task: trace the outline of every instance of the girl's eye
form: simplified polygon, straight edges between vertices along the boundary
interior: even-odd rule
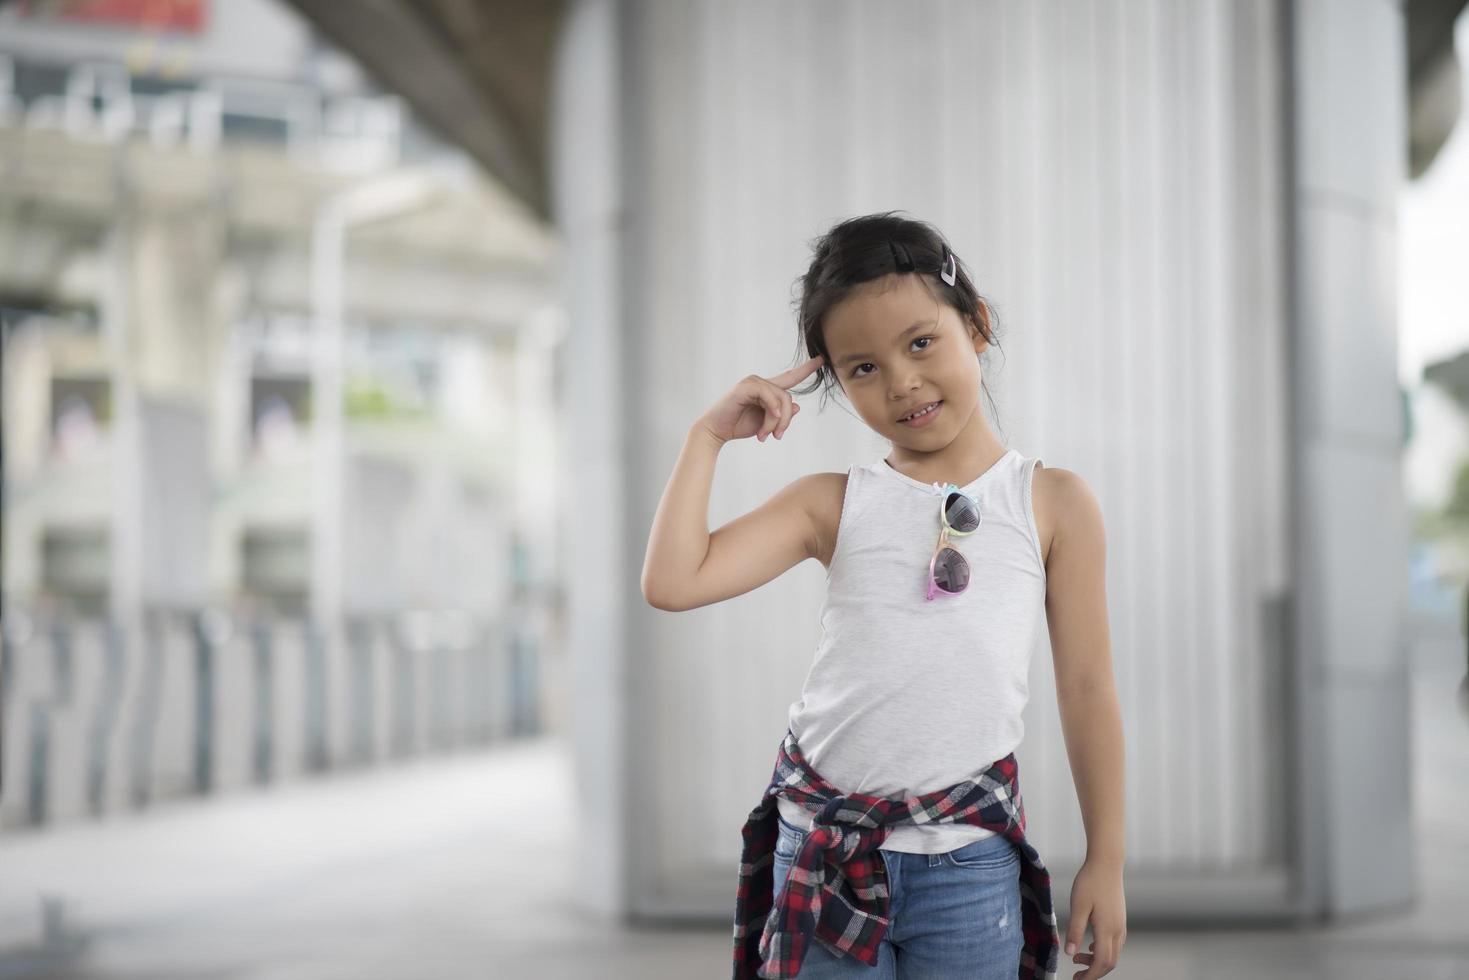
[[[937,338],[931,334],[925,336],[916,338],[910,343],[914,344],[925,341],[930,342],[923,348],[919,350],[927,350],[931,346],[931,342]],[[868,374],[860,372],[862,367],[870,366],[870,362],[864,362],[857,365],[851,373],[851,377],[864,377]]]

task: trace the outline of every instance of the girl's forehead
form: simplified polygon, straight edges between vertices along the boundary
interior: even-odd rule
[[[943,319],[945,305],[928,292],[915,275],[888,277],[862,284],[830,309],[823,319],[828,347],[862,340],[896,335],[918,320]]]

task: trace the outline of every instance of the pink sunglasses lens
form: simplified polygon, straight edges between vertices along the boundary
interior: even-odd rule
[[[964,557],[954,549],[945,547],[940,551],[934,563],[933,573],[935,583],[938,589],[950,594],[961,594],[969,583],[970,569]]]

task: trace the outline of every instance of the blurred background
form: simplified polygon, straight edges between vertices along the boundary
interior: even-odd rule
[[[727,975],[742,824],[761,796],[818,638],[824,569],[809,561],[755,592],[684,614],[650,609],[638,586],[650,521],[690,421],[741,377],[798,362],[791,291],[815,237],[844,216],[897,208],[943,229],[1000,315],[1000,356],[982,362],[1002,442],[1084,475],[1107,514],[1110,639],[1126,734],[1128,941],[1115,975],[1140,978],[1335,977],[1469,979],[1469,506],[1469,19],[1463,0],[1108,0],[738,3],[721,0],[15,0],[0,4],[0,488],[0,978],[695,977]],[[1061,929],[1085,843],[1044,637],[1034,650],[1023,746],[1028,832],[1050,868]],[[781,443],[729,445],[711,493],[711,529],[749,510],[799,474],[877,460],[888,448],[840,401],[803,416]]]

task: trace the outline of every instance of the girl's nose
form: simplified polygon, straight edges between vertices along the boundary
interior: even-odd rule
[[[921,387],[921,380],[915,375],[896,377],[890,391],[890,398],[896,402],[906,401],[911,392],[917,390]]]

